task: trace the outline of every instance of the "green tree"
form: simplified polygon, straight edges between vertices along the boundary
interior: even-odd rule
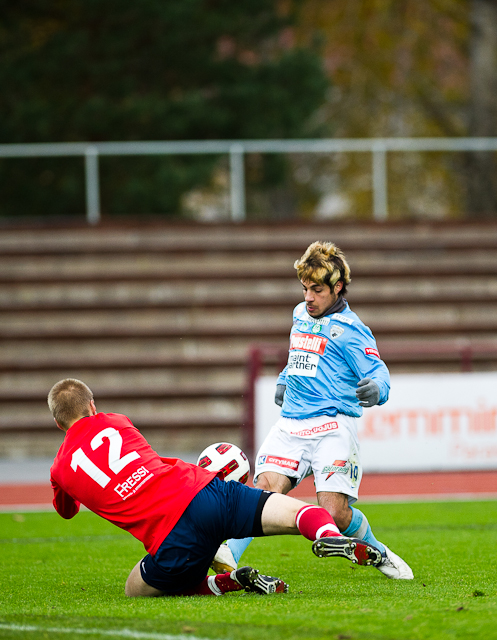
[[[293,46],[290,29],[301,0],[290,0],[280,6],[272,0],[142,0],[135,2],[124,0],[0,0],[0,86],[0,141],[4,143],[30,142],[217,139],[314,136],[310,118],[323,101],[329,84],[314,46]],[[128,157],[101,160],[103,213],[177,213],[182,192],[209,181],[216,159],[203,157]],[[0,215],[65,214],[84,211],[82,160],[78,159],[18,160],[0,162]]]
[[[470,95],[468,119],[468,133],[473,136],[497,136],[497,2],[493,0],[471,0],[471,23],[472,27],[469,50],[470,70]],[[467,209],[479,218],[495,218],[497,214],[497,169],[496,154],[488,152],[476,153],[466,155],[466,172],[468,181],[467,198]]]
[[[297,41],[303,43],[314,38],[318,29],[324,40],[323,56],[333,87],[321,112],[323,119],[333,124],[332,134],[339,137],[497,136],[497,0],[349,0],[345,2],[323,2],[319,0],[306,0],[298,19]],[[462,154],[391,154],[389,164],[391,215],[399,217],[495,216],[497,212],[497,190],[495,154],[485,152]],[[339,175],[337,190],[345,193],[351,203],[350,212],[371,216],[370,159],[347,156],[335,172]]]

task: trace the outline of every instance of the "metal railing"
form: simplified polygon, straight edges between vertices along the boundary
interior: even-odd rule
[[[360,152],[372,153],[372,167],[373,216],[376,221],[385,221],[388,217],[388,191],[387,152],[468,152],[497,151],[497,137],[487,138],[387,138],[288,140],[186,141],[65,143],[0,144],[0,158],[82,156],[85,161],[86,205],[86,216],[89,224],[98,224],[100,215],[99,156],[144,155],[228,154],[230,161],[230,188],[231,218],[235,223],[246,219],[244,155],[248,153],[317,153],[322,154]]]

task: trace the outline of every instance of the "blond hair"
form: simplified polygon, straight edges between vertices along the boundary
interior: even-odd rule
[[[47,399],[49,408],[56,421],[62,428],[66,430],[77,420],[82,417],[89,415],[90,409],[90,404],[93,399],[93,393],[87,385],[78,379],[68,378],[60,381],[55,384],[50,391]]]
[[[300,281],[311,281],[317,284],[326,285],[333,289],[337,282],[341,281],[343,285],[341,293],[346,294],[346,287],[351,281],[349,266],[342,251],[334,244],[330,242],[322,242],[316,241],[310,245],[300,259],[295,261],[294,266]]]

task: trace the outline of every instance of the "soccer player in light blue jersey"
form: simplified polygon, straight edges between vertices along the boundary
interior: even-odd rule
[[[376,567],[387,577],[395,579],[413,579],[413,573],[407,563],[376,539],[365,515],[352,505],[357,501],[362,472],[356,422],[365,408],[386,403],[390,386],[389,370],[381,358],[372,332],[350,308],[344,296],[351,280],[349,267],[342,251],[331,242],[314,242],[294,265],[303,288],[304,300],[294,309],[287,366],[278,377],[275,401],[282,409],[280,418],[272,428],[257,454],[254,481],[258,488],[285,494],[289,492],[306,477],[313,473],[318,504],[329,512],[342,534],[361,539],[374,546],[382,553],[383,561]],[[221,547],[216,558],[223,564],[235,567],[250,539],[229,541]]]

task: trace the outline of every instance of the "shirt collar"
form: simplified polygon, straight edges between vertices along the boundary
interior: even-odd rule
[[[347,300],[340,295],[337,300],[327,312],[320,317],[325,317],[335,313],[339,313],[344,310],[347,305]]]

